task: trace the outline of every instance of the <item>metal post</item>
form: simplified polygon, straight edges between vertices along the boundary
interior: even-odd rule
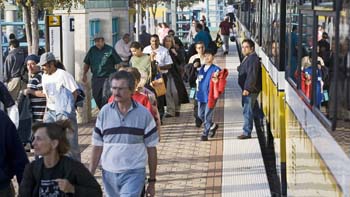
[[[0,9],[0,81],[4,80],[3,79],[3,71],[2,73],[3,69],[3,58],[2,43],[2,33],[1,18],[1,7]]]
[[[209,21],[209,16],[210,18],[209,13],[209,1],[211,0],[206,0],[206,21],[207,19],[206,23],[207,21],[207,26],[210,26]]]
[[[171,0],[171,29],[173,29],[176,33],[177,31],[177,0]]]
[[[139,38],[140,30],[140,7],[139,2],[138,0],[135,2],[136,14],[136,32],[135,41],[136,41],[140,40],[137,38]]]

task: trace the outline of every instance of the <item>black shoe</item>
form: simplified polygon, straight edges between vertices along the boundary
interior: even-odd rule
[[[226,51],[222,54],[227,55],[228,53],[228,51]]]
[[[211,127],[210,126],[210,131],[208,132],[212,133],[210,135],[211,138],[214,137],[219,126],[217,125],[219,124],[213,123]]]
[[[250,139],[251,137],[249,134],[248,136],[243,134],[239,136],[236,138],[241,139]]]
[[[174,116],[167,113],[164,115],[165,118],[174,117]]]
[[[208,141],[208,137],[206,136],[201,136],[200,140],[203,141]]]
[[[200,118],[196,117],[195,122],[196,127],[199,127],[197,128],[201,127],[202,123],[202,120]]]
[[[181,116],[180,115],[180,112],[176,112],[175,115],[177,117]]]

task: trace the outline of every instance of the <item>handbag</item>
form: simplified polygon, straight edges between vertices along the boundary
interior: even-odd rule
[[[162,96],[166,94],[166,88],[164,80],[162,76],[161,77],[161,73],[158,73],[153,81],[151,81],[151,85],[155,91],[157,96],[158,97]]]
[[[223,42],[219,33],[218,33],[216,37],[215,41],[217,48],[221,48],[223,44]]]

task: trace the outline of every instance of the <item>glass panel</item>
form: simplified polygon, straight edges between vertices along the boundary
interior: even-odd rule
[[[279,55],[279,43],[280,23],[280,1],[275,1],[275,3],[271,3],[271,21],[272,25],[271,26],[271,39],[270,43],[271,43],[269,50],[269,54],[268,52],[270,58],[275,65],[278,66],[279,62],[278,60],[279,58],[278,53]]]
[[[298,15],[299,17],[298,10],[298,4],[294,0],[290,0],[287,5],[287,14],[286,18],[287,22],[286,32],[288,32],[286,41],[288,42],[286,49],[286,53],[288,57],[288,63],[286,71],[287,71],[288,75],[291,79],[295,81],[295,79],[294,75],[297,69],[297,59],[298,51],[297,53],[298,37]]]
[[[337,119],[337,130],[341,128],[350,128],[350,61],[349,63],[350,53],[349,45],[350,43],[350,34],[349,30],[350,18],[349,1],[345,2],[344,0],[343,9],[340,15],[340,25],[339,34],[340,38],[339,43],[339,54],[334,54],[333,52],[334,44],[331,39],[331,48],[330,57],[332,61],[336,56],[338,59],[338,71],[336,76],[334,76],[334,67],[331,62],[329,69],[330,75],[330,82],[329,87],[330,91],[329,108],[329,116],[333,119],[336,111]],[[333,35],[329,35],[330,39]]]
[[[301,5],[303,5],[305,7],[310,7],[311,9],[312,4],[312,0],[303,0],[301,1]]]
[[[269,1],[263,1],[262,16],[262,39],[261,37],[262,41],[263,50],[268,53],[265,54],[268,54],[269,48],[268,46],[271,38],[270,33],[270,28],[269,28],[271,24],[270,15],[270,5]]]
[[[259,40],[262,38],[259,38],[259,32],[260,34],[259,30],[260,20],[260,14],[261,10],[260,9],[261,5],[261,1],[256,1],[254,2],[255,6],[255,13],[253,17],[252,28],[252,35],[257,43],[259,43]]]
[[[100,21],[98,19],[94,19],[89,21],[90,35],[90,46],[93,46],[94,45],[94,41],[93,39],[94,35],[100,31]]]
[[[251,3],[251,16],[250,29],[252,38],[258,43],[259,25],[258,27],[259,21],[259,7],[260,9],[258,2],[255,0],[253,0]]]
[[[323,9],[329,10],[333,10],[334,6],[334,0],[316,0],[316,6],[319,8],[325,10]]]
[[[313,45],[312,41],[313,37],[312,38],[313,26],[313,16],[311,15],[306,15],[306,14],[302,16],[302,27],[300,27],[302,31],[302,35],[303,36],[298,36],[299,39],[301,37],[301,42],[302,42],[301,46],[298,46],[298,49],[302,50],[302,54],[300,58],[301,58],[300,61],[297,61],[298,63],[301,62],[298,66],[298,68],[294,74],[294,78],[295,80],[299,80],[300,78],[300,89],[309,100],[310,101],[312,94],[312,86],[311,82],[312,78],[311,76],[312,70],[312,49]]]
[[[115,16],[112,20],[112,31],[113,45],[111,46],[114,46],[118,40],[118,18],[116,17]]]

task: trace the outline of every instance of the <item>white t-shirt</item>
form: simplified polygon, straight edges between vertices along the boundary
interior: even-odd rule
[[[155,52],[156,54],[155,58],[158,63],[158,66],[161,67],[166,65],[173,64],[173,62],[171,57],[169,53],[169,50],[162,46],[160,46],[155,50],[152,49],[151,46],[148,46],[144,48],[143,53],[146,54],[152,54],[150,53]],[[162,70],[162,73],[166,73],[167,71]]]
[[[233,5],[228,5],[226,8],[227,13],[234,13],[235,10]]]
[[[127,43],[122,39],[120,39],[115,45],[114,47],[117,53],[120,57],[122,60],[123,61],[128,61],[130,56],[131,56],[130,48],[131,42]]]
[[[50,75],[46,74],[43,74],[42,79],[43,92],[46,96],[47,100],[47,108],[53,110],[58,111],[55,108],[56,99],[59,99],[57,95],[58,95],[61,88],[62,87],[66,88],[67,89],[72,93],[79,88],[73,77],[71,74],[61,69],[57,69],[54,73]]]

